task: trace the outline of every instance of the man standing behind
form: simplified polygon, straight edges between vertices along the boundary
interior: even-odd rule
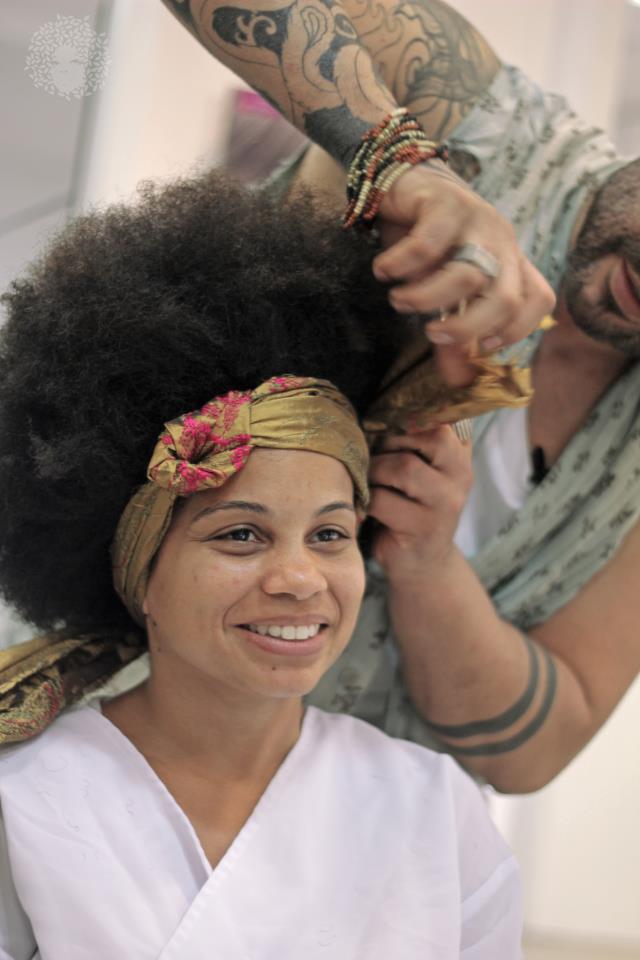
[[[538,789],[564,767],[598,730],[640,669],[639,598],[634,575],[640,561],[640,431],[638,427],[640,326],[640,161],[622,162],[601,134],[578,120],[561,98],[545,94],[517,70],[502,65],[483,39],[464,19],[438,0],[346,2],[342,6],[393,97],[417,116],[428,136],[450,141],[454,167],[513,223],[522,247],[560,293],[555,328],[518,348],[523,361],[531,360],[536,394],[528,413],[497,413],[478,420],[474,437],[475,485],[459,524],[469,479],[463,448],[448,429],[391,440],[374,460],[371,514],[381,525],[373,551],[387,577],[380,585],[374,580],[363,613],[363,622],[343,660],[318,692],[322,705],[362,715],[396,735],[424,741],[434,733],[468,767],[508,793]],[[446,350],[478,333],[488,350],[515,342],[502,305],[491,322],[481,303],[496,287],[474,288],[469,271],[450,283],[454,267],[440,252],[433,277],[423,269],[433,237],[412,232],[413,249],[396,243],[379,262],[383,279],[402,282],[391,295],[397,311],[411,313],[453,304],[436,296],[480,297],[474,308],[427,329],[431,340]],[[312,150],[301,164],[301,179],[343,192],[344,172],[335,162]],[[304,89],[310,78],[284,63],[290,89]],[[260,12],[245,0],[242,9],[224,7],[245,24]],[[380,220],[389,240],[396,242],[407,224]],[[392,639],[385,637],[384,601],[391,617]],[[285,35],[294,21],[293,4],[283,20]],[[377,625],[380,643],[370,646],[371,624]],[[353,65],[339,79],[347,84],[357,72]]]
[[[394,635],[400,650],[402,677],[413,701],[410,706],[393,684],[384,723],[399,735],[422,739],[429,726],[465,764],[505,791],[521,792],[542,786],[570,761],[606,719],[640,669],[640,644],[635,624],[640,610],[634,581],[640,554],[640,266],[640,160],[622,161],[604,135],[579,120],[562,97],[543,92],[518,69],[501,64],[470,25],[439,0],[419,0],[389,6],[390,19],[375,21],[364,12],[357,25],[383,75],[392,69],[404,101],[429,133],[449,141],[454,169],[513,223],[521,247],[558,293],[555,328],[517,348],[523,362],[531,361],[535,396],[528,411],[501,411],[479,419],[474,428],[474,486],[452,542],[456,511],[445,509],[447,483],[451,494],[464,487],[451,439],[430,450],[432,465],[392,452],[377,458],[373,480],[413,496],[413,502],[380,488],[371,511],[385,525],[376,552],[387,574]],[[300,180],[338,191],[338,168],[315,147],[301,163]],[[395,300],[396,308],[410,312],[413,303],[405,296]],[[447,322],[440,342],[447,343]]]

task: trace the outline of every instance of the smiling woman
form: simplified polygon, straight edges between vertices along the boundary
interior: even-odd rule
[[[7,598],[47,633],[0,656],[0,960],[150,958],[204,960],[215,952],[226,960],[323,956],[332,960],[437,960],[443,956],[485,960],[519,956],[520,910],[517,867],[491,825],[478,789],[448,758],[388,737],[360,720],[325,713],[302,703],[350,641],[365,584],[356,532],[367,507],[367,445],[356,414],[367,406],[396,343],[397,327],[368,271],[369,251],[319,218],[305,201],[284,209],[213,176],[145,192],[139,205],[92,215],[76,223],[7,297],[9,313],[0,353],[0,581]],[[102,683],[147,650],[151,669],[140,685],[114,698],[100,693]]]
[[[353,501],[353,481],[342,463],[328,456],[303,450],[282,452],[256,449],[243,470],[220,491],[204,492],[187,500],[162,543],[144,601],[154,681],[164,676],[169,696],[178,671],[198,674],[250,697],[299,697],[309,692],[344,649],[353,630],[364,587],[364,565],[356,542],[357,524]],[[289,489],[283,489],[282,478],[286,475]]]

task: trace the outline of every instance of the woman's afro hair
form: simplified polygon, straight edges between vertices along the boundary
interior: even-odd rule
[[[216,172],[163,187],[144,184],[136,205],[116,206],[79,218],[57,238],[43,258],[2,297],[9,315],[0,333],[0,588],[22,616],[42,628],[65,625],[76,630],[131,623],[112,587],[109,548],[120,514],[135,488],[144,482],[148,459],[164,423],[231,389],[250,389],[274,374],[314,375],[334,381],[361,413],[368,406],[398,344],[398,324],[371,272],[372,247],[320,215],[308,197],[283,205],[262,192],[250,192]]]

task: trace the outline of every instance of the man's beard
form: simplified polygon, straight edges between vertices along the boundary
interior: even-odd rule
[[[605,343],[628,356],[640,357],[640,320],[636,329],[623,314],[606,286],[597,302],[586,298],[584,291],[590,280],[594,267],[602,258],[613,255],[628,262],[636,272],[640,272],[640,161],[635,161],[619,171],[604,184],[593,203],[573,249],[568,258],[562,289],[568,309],[576,326],[593,339]]]
[[[583,292],[595,263],[602,257],[612,253],[619,253],[619,246],[615,251],[608,247],[604,251],[596,251],[592,254],[576,250],[569,257],[563,285],[563,292],[567,307],[573,321],[578,328],[593,339],[610,346],[624,354],[635,357],[640,356],[640,323],[637,328],[631,327],[630,321],[625,318],[609,291],[606,288],[598,301],[587,300]],[[619,255],[628,259],[621,251]]]

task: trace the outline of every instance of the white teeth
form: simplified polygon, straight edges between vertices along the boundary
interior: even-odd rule
[[[320,624],[296,626],[292,625],[264,625],[248,624],[250,630],[264,636],[268,635],[275,638],[279,638],[291,641],[294,640],[305,640],[316,636],[320,629]]]

